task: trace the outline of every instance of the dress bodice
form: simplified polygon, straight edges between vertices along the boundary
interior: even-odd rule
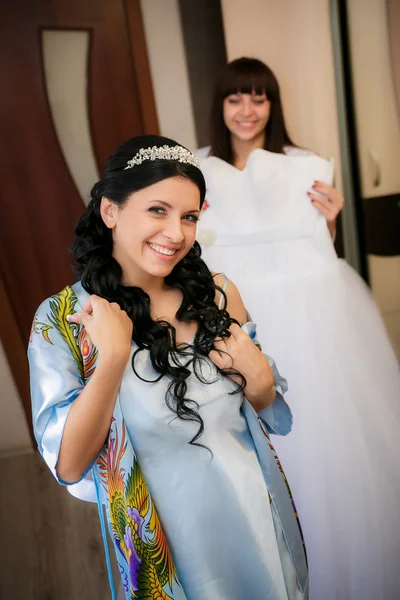
[[[249,262],[248,257],[253,256],[255,265],[261,256],[268,261],[262,268],[267,271],[277,271],[281,273],[318,268],[321,264],[335,260],[336,256],[324,217],[311,202],[307,194],[316,179],[330,183],[332,182],[333,168],[331,163],[315,155],[295,156],[273,153],[258,149],[251,153],[245,169],[241,171],[222,160],[211,156],[202,161],[201,166],[207,183],[206,207],[202,214],[198,229],[198,239],[203,249],[204,258],[211,269],[224,272],[235,278],[230,265],[238,263]],[[230,253],[229,264],[223,258]]]
[[[166,404],[165,399],[170,378],[164,377],[155,383],[159,376],[152,366],[148,350],[143,350],[135,357],[135,370],[143,380],[136,377],[129,363],[121,385],[120,396],[123,411],[128,415],[127,423],[133,415],[131,430],[135,438],[135,445],[142,468],[148,459],[152,458],[153,451],[157,454],[160,447],[164,450],[158,460],[175,461],[178,448],[186,452],[187,446],[198,430],[198,422],[185,422],[174,417],[176,416]],[[204,358],[200,366],[201,376],[207,383],[202,383],[192,371],[186,381],[188,388],[186,396],[198,404],[200,413],[205,424],[205,431],[200,442],[206,446],[215,429],[219,431],[233,425],[234,436],[240,428],[243,418],[240,414],[240,409],[243,398],[242,394],[228,395],[235,390],[235,384],[228,378],[219,376],[216,367],[209,358]],[[210,454],[200,449],[199,453],[208,463]]]
[[[189,599],[214,600],[214,598],[243,600],[250,589],[252,598],[268,597],[272,599],[287,600],[287,594],[280,556],[283,552],[283,539],[276,545],[274,517],[269,508],[270,501],[255,450],[252,438],[241,410],[243,394],[231,394],[236,386],[227,377],[221,377],[211,359],[205,358],[201,366],[201,380],[192,372],[188,379],[187,397],[197,403],[204,425],[204,432],[198,441],[203,447],[188,444],[198,430],[198,423],[178,419],[166,404],[165,396],[169,382],[166,377],[155,383],[146,383],[136,377],[129,363],[120,388],[119,398],[125,421],[139,461],[165,530],[183,586]],[[154,382],[158,376],[151,364],[148,351],[144,350],[138,354],[135,364],[137,373],[144,379]],[[242,571],[240,563],[247,555],[253,562],[251,572]],[[240,581],[232,577],[232,573],[241,569],[242,573]],[[274,590],[269,582],[272,571],[276,582]],[[249,498],[253,506],[249,511]]]

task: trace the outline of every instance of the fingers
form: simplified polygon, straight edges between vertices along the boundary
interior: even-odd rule
[[[115,302],[108,302],[107,300],[96,295],[91,295],[82,308],[85,313],[92,314],[94,309],[98,309],[102,307],[110,307],[117,308],[121,310],[119,304]]]
[[[308,192],[308,196],[309,196],[313,204],[325,217],[329,221],[334,221],[337,217],[341,210],[343,206],[342,197],[335,192],[333,198],[325,197],[320,195],[320,193],[316,194],[317,193]]]
[[[214,347],[220,350],[226,351],[230,349],[235,342],[239,341],[248,337],[247,335],[238,324],[232,323],[229,328],[230,336],[222,338],[216,338],[214,341]]]
[[[93,306],[91,300],[92,297],[90,297],[83,306],[82,308],[84,312],[89,313],[87,314],[92,314],[93,310]]]
[[[237,340],[243,332],[241,328],[238,324],[234,323],[232,323],[229,328],[229,330],[233,339]]]
[[[313,191],[317,192],[324,195],[341,210],[344,204],[344,197],[332,186],[323,182],[315,181],[312,187]]]
[[[336,192],[335,188],[332,186],[324,182],[320,181],[314,181],[312,188],[313,189],[328,196],[329,197],[334,193]]]
[[[209,354],[209,358],[221,369],[232,369],[235,362],[235,357],[237,353],[242,348],[241,341],[242,336],[247,340],[248,338],[247,333],[243,332],[240,326],[233,322],[229,328],[230,336],[223,338],[215,339],[213,345],[213,349]]]
[[[98,311],[104,308],[109,307],[113,307],[114,311],[117,307],[120,311],[120,307],[116,302],[110,303],[104,299],[96,295],[91,295],[85,303],[82,308],[82,312],[78,312],[71,315],[67,315],[66,320],[73,323],[84,325],[88,323],[87,317],[93,316],[94,311]]]
[[[91,316],[95,307],[99,305],[99,301],[102,302],[104,301],[100,297],[95,295],[91,295],[85,303],[82,308],[83,312],[78,312],[71,315],[67,315],[66,319],[70,322],[78,324],[83,325],[87,324],[88,320],[87,321],[86,317]]]
[[[77,324],[86,326],[87,324],[92,317],[88,313],[84,312],[78,312],[71,315],[67,315],[66,318],[68,322]]]
[[[92,314],[94,309],[94,308],[98,307],[102,305],[106,305],[109,304],[108,301],[98,296],[93,294],[88,299],[82,308],[85,313]]]
[[[317,203],[322,206],[327,210],[331,210],[332,212],[334,211],[334,207],[331,201],[328,199],[318,194],[308,193],[309,196],[313,204],[318,204]]]
[[[211,358],[211,360],[217,364],[217,362],[219,362],[223,360],[223,354],[221,351],[213,349],[214,350],[211,350],[209,354],[209,358]]]
[[[223,368],[224,361],[222,355],[221,357],[221,353],[215,350],[211,350],[209,354],[209,357],[216,366],[221,369]]]
[[[233,360],[231,356],[225,351],[221,351],[218,349],[214,350],[210,350],[209,357],[216,366],[222,370],[225,369],[231,369],[233,366]]]
[[[325,218],[327,222],[332,222],[335,218],[331,211],[324,206],[321,202],[317,201],[313,201],[314,206],[320,211]]]
[[[230,338],[215,338],[213,344],[215,349],[219,352],[226,352],[228,347],[228,345],[227,340]]]

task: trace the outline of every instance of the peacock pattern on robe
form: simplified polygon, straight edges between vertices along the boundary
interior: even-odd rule
[[[98,354],[97,350],[91,342],[86,330],[83,326],[73,323],[67,322],[66,316],[75,313],[75,306],[78,300],[75,293],[69,285],[58,294],[52,296],[49,303],[50,311],[47,315],[48,323],[41,322],[35,315],[32,327],[30,340],[34,334],[41,334],[48,343],[53,344],[51,340],[51,330],[56,329],[67,345],[77,365],[80,377],[83,384],[88,380],[93,373],[95,368],[95,364]]]
[[[98,456],[95,467],[107,499],[107,507],[109,522],[125,592],[130,599],[163,600],[174,600],[173,590],[174,584],[180,586],[171,554],[145,480],[129,440],[123,420],[119,421],[113,418],[107,443]],[[67,345],[77,365],[82,383],[86,383],[95,370],[98,353],[83,326],[67,321],[66,316],[74,313],[78,299],[72,288],[68,286],[58,294],[52,297],[49,304],[50,310],[47,316],[48,322],[44,323],[35,318],[32,326],[31,337],[35,334],[42,335],[46,342],[53,345],[51,333],[53,329],[57,330]],[[122,465],[123,457],[126,464],[132,465],[128,473]]]
[[[173,580],[177,581],[176,571],[169,548],[142,472],[135,456],[129,475],[121,465],[121,461],[127,449],[128,443],[125,425],[122,420],[120,428],[116,427],[116,421],[113,420],[107,445],[98,457],[96,464],[101,482],[108,501],[109,521],[125,592],[129,593],[131,599],[144,598],[151,600],[172,600],[171,592]]]

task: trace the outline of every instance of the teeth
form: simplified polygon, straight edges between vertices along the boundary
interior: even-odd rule
[[[154,244],[149,243],[148,245],[153,249],[158,252],[165,255],[171,256],[175,254],[177,250],[173,250],[165,248],[165,247]]]

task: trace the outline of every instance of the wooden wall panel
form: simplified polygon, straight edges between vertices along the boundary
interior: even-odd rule
[[[26,347],[34,313],[41,301],[74,281],[68,249],[72,243],[74,227],[84,207],[63,155],[53,122],[45,87],[41,39],[43,29],[83,29],[91,32],[91,41],[88,89],[91,136],[99,171],[109,155],[124,139],[147,132],[157,133],[157,124],[138,0],[30,0],[15,0],[0,5],[0,21],[3,25],[0,40],[0,84],[2,91],[0,122],[1,147],[0,153],[0,269],[7,298],[13,313],[22,344]],[[1,330],[0,334],[8,357],[14,355],[13,340]],[[23,369],[27,377],[26,360]]]

